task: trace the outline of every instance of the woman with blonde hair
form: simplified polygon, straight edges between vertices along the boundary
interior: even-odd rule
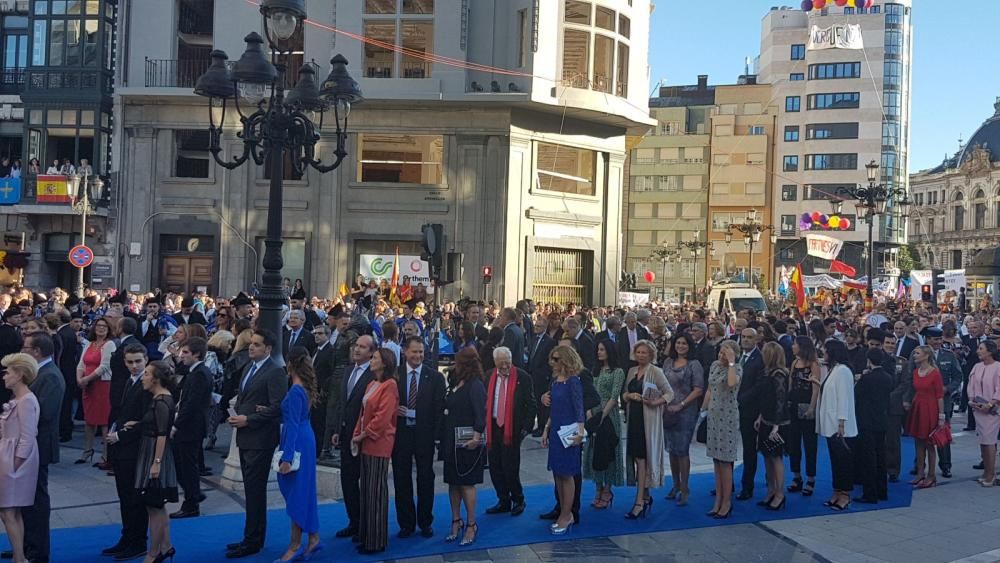
[[[709,368],[708,387],[702,412],[707,414],[708,419],[707,444],[707,455],[713,459],[716,494],[714,506],[707,514],[717,519],[728,518],[732,510],[733,466],[738,456],[738,446],[740,442],[739,415],[737,395],[742,376],[742,370],[737,360],[741,352],[738,344],[732,340],[723,340],[720,345],[718,358]]]
[[[934,362],[934,353],[931,347],[924,345],[914,349],[911,356],[915,368],[912,375],[912,384],[913,394],[905,427],[908,434],[913,437],[916,444],[916,478],[910,482],[917,488],[928,488],[936,485],[935,467],[936,461],[936,450],[934,445],[930,443],[929,437],[932,432],[946,423],[943,399],[945,392],[940,372]],[[924,474],[926,460],[927,475]]]
[[[665,469],[664,458],[664,442],[662,422],[663,406],[673,400],[673,391],[663,371],[656,365],[656,345],[650,340],[640,340],[633,346],[632,353],[637,364],[628,371],[623,398],[627,403],[626,415],[627,451],[628,461],[626,465],[628,485],[636,484],[636,496],[632,510],[624,516],[633,520],[646,516],[653,502],[648,489],[662,487]]]
[[[24,524],[20,509],[27,506],[33,506],[39,470],[39,454],[36,440],[40,408],[38,400],[28,387],[37,377],[38,365],[35,359],[24,353],[15,353],[3,357],[2,365],[6,370],[3,375],[4,387],[11,392],[13,399],[3,407],[3,411],[0,415],[0,513],[13,553],[13,562],[27,563],[24,553]]]
[[[582,465],[581,454],[581,446],[585,432],[584,428],[583,387],[578,375],[584,369],[582,361],[576,351],[571,346],[559,345],[549,353],[549,363],[552,369],[553,377],[550,393],[550,418],[546,424],[542,438],[542,447],[548,449],[548,469],[553,472],[559,500],[560,514],[550,528],[552,535],[562,535],[569,531],[573,523],[572,509],[576,492],[574,477],[581,474]],[[560,427],[577,425],[576,433],[564,445],[558,433]]]
[[[761,412],[754,424],[757,431],[757,448],[765,457],[765,471],[768,488],[767,499],[758,504],[770,510],[778,510],[784,507],[786,500],[784,488],[784,441],[781,435],[782,428],[790,423],[788,403],[789,374],[785,367],[785,352],[779,343],[771,341],[764,344],[762,352],[765,376],[758,387],[758,403],[761,408]]]

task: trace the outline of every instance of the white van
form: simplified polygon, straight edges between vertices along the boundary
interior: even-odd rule
[[[713,288],[709,294],[706,304],[708,308],[720,314],[726,313],[733,314],[742,310],[751,309],[759,313],[767,311],[766,303],[761,293],[747,284],[729,284]]]

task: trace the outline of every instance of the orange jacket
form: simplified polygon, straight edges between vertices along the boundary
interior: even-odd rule
[[[397,410],[399,405],[399,397],[397,384],[394,379],[388,379],[381,383],[372,380],[365,389],[365,396],[375,386],[379,386],[368,397],[352,436],[359,436],[363,429],[366,434],[360,445],[360,452],[365,455],[373,457],[391,458],[396,431]]]

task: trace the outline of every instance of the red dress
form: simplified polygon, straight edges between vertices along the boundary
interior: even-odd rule
[[[91,426],[108,426],[110,417],[111,406],[110,401],[110,381],[102,381],[98,378],[90,382],[82,391],[82,398],[85,423]],[[101,346],[92,343],[87,346],[82,358],[84,365],[84,375],[89,376],[100,366],[102,357]]]
[[[926,440],[931,432],[939,425],[939,413],[938,400],[944,398],[944,389],[940,372],[935,368],[925,376],[921,377],[918,369],[913,371],[913,385],[915,392],[911,405],[906,426],[907,434],[917,439]]]

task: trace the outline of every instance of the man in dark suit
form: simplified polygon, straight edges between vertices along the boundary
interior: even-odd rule
[[[617,341],[617,348],[619,363],[619,367],[627,374],[630,368],[638,364],[634,361],[633,349],[636,342],[643,340],[649,340],[650,336],[648,330],[637,322],[637,317],[635,313],[630,312],[625,314],[624,319],[624,326],[619,330]]]
[[[343,407],[332,421],[328,420],[328,426],[332,423],[338,430],[331,437],[332,445],[341,449],[340,475],[344,505],[349,519],[348,526],[335,533],[337,538],[358,538],[360,522],[361,495],[360,490],[361,466],[360,455],[352,455],[350,446],[352,434],[361,413],[364,391],[372,377],[368,366],[375,351],[375,343],[370,335],[358,336],[351,349],[351,357],[353,364],[343,379],[340,391]]]
[[[315,352],[316,347],[316,343],[311,333],[311,327],[305,327],[305,315],[303,311],[299,310],[290,310],[288,316],[287,325],[282,332],[282,352],[286,358],[292,347],[304,347],[309,352],[310,356]]]
[[[551,365],[549,363],[549,354],[556,345],[556,341],[547,334],[547,319],[541,316],[534,320],[534,333],[533,338],[529,345],[529,358],[528,371],[531,376],[537,409],[537,425],[532,435],[537,438],[542,436],[544,428],[549,416],[549,408],[541,404],[541,398],[549,389],[552,373]]]
[[[535,399],[530,375],[512,366],[512,353],[507,347],[497,347],[493,353],[496,368],[490,376],[487,389],[487,442],[490,476],[498,498],[497,504],[486,510],[487,515],[510,512],[513,516],[518,516],[524,512],[526,506],[520,476],[520,444],[533,426],[535,418]]]
[[[695,348],[693,352],[692,357],[702,365],[703,372],[707,374],[713,362],[718,358],[718,348],[706,339],[707,331],[707,326],[701,322],[696,322],[691,325],[689,332],[695,344]]]
[[[281,417],[280,405],[288,390],[288,378],[283,368],[275,364],[270,358],[272,350],[278,343],[275,335],[265,330],[258,329],[253,334],[249,347],[250,362],[239,383],[239,391],[234,404],[236,415],[228,418],[228,423],[235,428],[246,499],[246,522],[242,541],[227,545],[226,558],[241,558],[258,553],[262,549],[266,536],[267,484],[273,453],[279,442]]]
[[[517,323],[518,312],[514,309],[509,307],[502,310],[498,319],[498,326],[503,327],[504,335],[501,346],[508,348],[512,356],[513,364],[520,369],[526,369],[527,365],[525,359],[525,336],[523,331]]]
[[[352,347],[359,335],[349,328],[352,321],[351,316],[339,305],[331,309],[326,322],[331,331],[328,345],[331,349],[331,358],[330,377],[327,387],[329,396],[326,408],[326,428],[323,434],[323,441],[325,445],[330,443],[330,437],[335,434],[339,434],[341,430],[340,423],[342,419],[346,396],[343,390],[344,373],[348,373],[353,361],[352,354]],[[339,456],[339,452],[333,450],[333,456]],[[353,426],[349,429],[353,433]]]
[[[595,336],[595,349],[597,344],[602,341],[607,341],[611,343],[610,345],[617,349],[618,335],[622,326],[620,318],[616,315],[610,315],[605,321],[605,330],[598,332]]]
[[[856,442],[855,462],[859,469],[856,473],[862,482],[863,488],[863,496],[853,498],[859,503],[874,504],[881,500],[888,500],[885,438],[888,421],[888,410],[892,388],[892,377],[881,367],[885,362],[884,354],[878,349],[870,349],[866,351],[867,368],[855,385],[855,403],[858,431]]]
[[[48,491],[48,465],[59,461],[59,442],[58,437],[60,409],[64,394],[64,381],[61,373],[53,361],[54,345],[52,338],[48,334],[40,332],[26,337],[22,350],[30,355],[38,362],[39,368],[37,376],[30,386],[38,401],[40,409],[38,424],[37,442],[39,462],[34,504],[21,509],[24,525],[24,552],[29,561],[48,561],[50,557],[50,499]]]
[[[483,318],[481,304],[473,303],[466,308],[465,319],[473,324],[475,337],[477,341],[481,344],[488,340],[489,333],[489,329]]]
[[[58,313],[63,324],[58,330],[56,335],[61,344],[61,351],[57,362],[64,379],[65,391],[61,407],[59,428],[60,442],[67,442],[71,440],[74,426],[72,412],[74,401],[80,391],[79,387],[76,381],[76,368],[80,359],[81,347],[77,336],[82,327],[82,318],[79,313],[69,313],[64,310]]]
[[[111,358],[110,365],[112,376],[110,384],[111,414],[111,425],[118,418],[118,414],[124,395],[124,390],[130,377],[130,371],[125,362],[125,351],[131,343],[141,344],[136,335],[138,328],[138,323],[130,317],[124,317],[119,320],[118,326],[121,336],[116,349]]]
[[[141,420],[149,408],[150,395],[144,390],[140,381],[147,363],[147,350],[140,342],[134,340],[121,349],[123,358],[122,362],[128,370],[128,376],[123,387],[116,419],[108,436],[110,456],[114,469],[122,525],[121,536],[116,544],[101,551],[103,556],[111,556],[118,560],[128,560],[140,556],[146,552],[148,517],[146,509],[135,487],[135,476],[141,444],[141,432],[139,426],[125,427],[126,422]]]
[[[157,360],[162,359],[163,355],[159,350],[159,345],[162,339],[159,329],[162,303],[161,301],[164,296],[160,295],[147,298],[145,305],[145,315],[140,325],[139,338],[147,348],[148,356],[150,360]]]
[[[5,311],[0,318],[3,321],[0,324],[0,359],[8,355],[20,352],[23,342],[20,332],[20,325],[22,321],[22,316],[20,308],[16,306],[12,306]],[[11,397],[10,391],[4,387],[0,391],[0,404],[5,404]]]
[[[593,373],[596,362],[596,346],[591,336],[586,333],[583,329],[578,318],[574,316],[568,316],[563,323],[564,338],[568,338],[574,342],[573,346],[577,351],[585,367],[589,372]]]
[[[324,450],[328,450],[328,441],[325,436],[327,412],[327,407],[330,400],[330,383],[333,371],[333,354],[334,348],[330,344],[330,329],[323,323],[312,328],[312,334],[316,342],[317,346],[312,358],[314,371],[316,376],[317,399],[311,410],[310,421],[316,440],[317,457],[325,457],[320,455]]]
[[[397,373],[400,388],[396,438],[392,455],[393,477],[397,520],[400,528],[399,537],[404,538],[411,536],[419,525],[422,537],[431,537],[433,533],[434,472],[433,468],[435,444],[443,427],[446,384],[444,375],[424,365],[424,342],[419,335],[407,337],[404,343],[403,353],[405,358]],[[414,504],[412,473],[416,464],[416,482],[417,500]]]
[[[303,327],[309,330],[323,323],[322,322],[316,312],[306,307],[307,296],[303,288],[294,292],[290,297],[290,311],[299,311],[304,315],[303,320]]]
[[[761,411],[758,387],[765,376],[762,354],[756,346],[757,334],[753,328],[745,328],[740,334],[740,347],[743,352],[739,361],[742,368],[742,375],[737,397],[739,409],[739,421],[743,447],[742,488],[736,500],[747,500],[752,498],[757,465],[756,430],[753,425]]]
[[[977,347],[988,339],[984,333],[985,327],[983,321],[972,320],[966,323],[968,334],[962,337],[964,356],[960,358],[963,364],[963,377],[960,407],[960,412],[968,412],[967,423],[963,431],[975,431],[976,427],[975,417],[968,407],[969,400],[967,387],[972,368],[979,362]]]
[[[178,325],[199,324],[203,326],[207,326],[207,322],[203,314],[194,308],[194,299],[191,297],[186,297],[182,299],[181,307],[181,311],[174,314],[173,317]]]
[[[188,369],[181,382],[177,411],[171,435],[171,446],[173,450],[178,482],[184,492],[184,501],[177,512],[170,514],[171,519],[189,518],[200,515],[199,504],[205,498],[200,491],[199,469],[200,465],[199,456],[202,442],[206,434],[206,412],[210,408],[213,385],[212,373],[204,363],[207,352],[207,342],[201,337],[192,337],[185,340],[179,351],[179,359]]]
[[[895,356],[909,359],[913,350],[921,344],[920,338],[917,332],[919,325],[919,321],[915,319],[897,321],[894,326],[894,332],[897,338],[897,346]]]

